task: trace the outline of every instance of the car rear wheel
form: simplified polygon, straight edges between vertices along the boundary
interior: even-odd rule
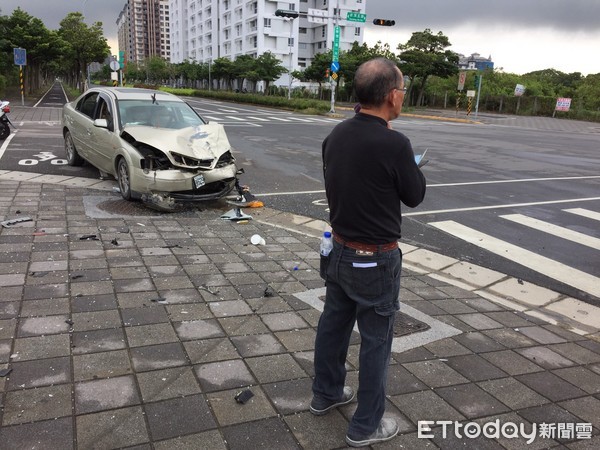
[[[81,166],[84,161],[78,153],[76,149],[71,135],[68,130],[65,134],[65,147],[66,157],[68,165],[73,166]]]
[[[132,196],[131,191],[130,177],[130,173],[127,162],[124,158],[120,158],[117,165],[117,178],[120,190],[122,197],[126,200],[131,200]]]

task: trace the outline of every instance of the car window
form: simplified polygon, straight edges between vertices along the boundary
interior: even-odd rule
[[[121,119],[122,126],[136,126],[140,125],[171,129],[180,129],[190,127],[195,127],[206,123],[187,103],[163,101],[153,103],[151,99],[146,100],[121,100],[119,103],[119,112]]]
[[[100,97],[98,101],[98,105],[96,117],[98,119],[106,119],[108,124],[108,129],[113,130],[114,129],[113,124],[113,115],[111,111],[110,105],[104,98]]]
[[[76,109],[88,117],[93,118],[94,111],[98,95],[99,94],[95,92],[86,96],[78,102]]]

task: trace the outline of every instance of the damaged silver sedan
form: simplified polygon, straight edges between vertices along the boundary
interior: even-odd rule
[[[127,200],[139,199],[153,207],[167,211],[175,210],[181,203],[217,199],[229,194],[235,185],[237,170],[229,141],[222,125],[205,121],[192,107],[178,97],[168,93],[146,89],[110,87],[94,87],[63,107],[63,133],[68,164],[74,166],[82,165],[84,160],[97,167],[102,175],[111,175],[117,179],[122,197]]]

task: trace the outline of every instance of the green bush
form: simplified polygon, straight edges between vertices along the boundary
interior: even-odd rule
[[[321,100],[306,98],[302,98],[303,93],[299,91],[299,97],[293,96],[289,101],[285,95],[286,90],[280,90],[285,94],[280,96],[251,93],[238,93],[230,91],[214,90],[206,90],[160,87],[159,89],[164,91],[183,96],[191,96],[216,99],[241,103],[245,103],[270,107],[273,107],[308,113],[327,113],[330,109],[330,102]],[[268,91],[273,92],[273,88]]]

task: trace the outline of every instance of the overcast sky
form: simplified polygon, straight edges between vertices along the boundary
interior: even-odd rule
[[[371,46],[379,40],[389,43],[394,52],[398,43],[405,43],[413,32],[429,28],[435,33],[441,31],[451,40],[451,50],[467,55],[478,53],[486,57],[491,55],[496,67],[512,73],[522,73],[549,68],[554,68],[565,72],[600,73],[600,0],[362,0],[366,6],[367,22],[364,39]],[[85,13],[87,23],[100,21],[115,55],[117,51],[116,20],[126,2],[122,0],[0,0],[0,14],[9,15],[18,6],[30,14],[42,20],[49,29],[59,29],[59,23],[69,12],[78,11]],[[382,27],[371,25],[374,18],[392,19],[396,21],[395,27]]]

